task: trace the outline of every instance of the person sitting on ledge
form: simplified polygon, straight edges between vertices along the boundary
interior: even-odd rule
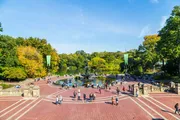
[[[60,94],[58,101],[61,106],[63,99],[63,98]]]
[[[90,103],[93,99],[93,94],[91,92],[89,95]]]
[[[95,92],[93,95],[93,100],[95,100],[96,96]]]
[[[55,103],[56,105],[59,104],[59,99],[57,95],[56,98],[56,102]]]

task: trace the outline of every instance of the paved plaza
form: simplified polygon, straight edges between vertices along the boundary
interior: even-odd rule
[[[128,85],[136,82],[131,81],[126,83],[127,84],[113,86],[110,91],[108,90],[102,90],[102,93],[100,94],[98,89],[94,88],[80,88],[81,92],[81,99],[83,93],[87,93],[87,97],[91,92],[96,94],[96,98],[93,102],[89,102],[79,101],[73,98],[73,91],[79,88],[72,88],[68,90],[64,89],[60,89],[60,88],[51,84],[47,84],[47,81],[40,81],[33,83],[40,86],[41,97],[32,99],[28,98],[18,97],[0,97],[0,120],[151,120],[155,119],[174,120],[180,119],[180,115],[174,114],[174,107],[175,103],[180,103],[180,96],[176,94],[168,93],[152,93],[148,96],[142,96],[137,98],[132,96],[128,91]],[[112,96],[116,96],[116,88],[119,87],[121,91],[123,86],[127,87],[126,88],[126,92],[119,95],[119,106],[111,105],[111,100]],[[57,95],[63,95],[63,101],[62,105],[58,105],[54,104]],[[54,77],[52,80],[56,80],[61,78]]]

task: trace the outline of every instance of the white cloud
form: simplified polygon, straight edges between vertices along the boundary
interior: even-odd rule
[[[159,3],[159,0],[150,0],[151,3]]]
[[[141,30],[141,31],[138,37],[139,38],[141,38],[145,36],[146,35],[150,34],[151,32],[151,27],[150,29],[149,25],[144,26]]]
[[[166,23],[166,21],[168,17],[169,16],[162,16],[160,24],[160,29],[164,27]]]

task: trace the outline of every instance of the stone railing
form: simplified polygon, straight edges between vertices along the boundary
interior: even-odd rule
[[[143,84],[139,86],[136,84],[134,84],[133,87],[133,93],[135,97],[136,95],[136,91],[138,90],[139,91],[139,95],[148,95],[149,93],[156,92],[162,92],[166,91],[164,90],[168,88],[166,88],[161,86],[147,85],[149,84]]]
[[[21,89],[17,90],[18,89],[3,89],[5,90],[0,90],[0,96],[22,96],[23,92]]]
[[[148,91],[151,92],[164,92],[166,88],[161,86],[157,86],[152,85],[148,86]]]
[[[32,97],[39,97],[40,95],[40,90],[39,86],[29,85],[31,86],[26,86],[23,88],[18,88],[20,89],[16,88],[6,89],[2,89],[2,87],[0,87],[0,96],[17,96]]]

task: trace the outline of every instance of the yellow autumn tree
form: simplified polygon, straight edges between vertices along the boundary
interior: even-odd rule
[[[59,70],[58,64],[59,66],[59,57],[56,51],[54,49],[51,53],[51,65],[52,71],[50,72],[54,73],[57,72],[58,68]]]
[[[30,77],[42,77],[46,75],[46,70],[43,66],[43,59],[42,55],[38,52],[36,48],[29,46],[20,46],[17,48],[17,52],[18,58],[21,64],[24,68],[29,78]]]

